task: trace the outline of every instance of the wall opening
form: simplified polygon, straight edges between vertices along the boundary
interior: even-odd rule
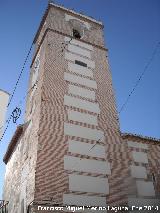
[[[81,35],[79,31],[75,29],[73,29],[73,37],[76,39],[81,39]]]
[[[75,59],[75,64],[77,64],[81,66],[87,67],[87,64],[83,62],[76,60]]]

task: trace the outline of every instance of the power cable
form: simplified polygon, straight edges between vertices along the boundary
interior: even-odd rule
[[[153,60],[156,54],[160,44],[160,43],[159,41],[155,48],[151,56],[151,57],[147,63],[144,69],[136,83],[134,87],[127,98],[125,102],[122,106],[119,112],[119,115],[125,107],[129,100],[131,96],[135,90],[141,80],[149,66]],[[99,141],[104,137],[102,136],[102,137],[98,139],[100,140],[97,140],[95,144],[90,148],[89,153],[98,143],[99,145]],[[74,167],[78,162],[74,165],[72,166]],[[81,161],[81,158],[80,159]]]
[[[68,42],[66,42],[62,43],[62,48],[61,46],[62,49],[62,53],[65,49],[66,51],[66,48],[70,43],[73,39],[72,37]]]
[[[32,43],[30,48],[25,59],[21,70],[17,80],[14,88],[12,93],[8,104],[7,107],[7,109],[10,105],[16,90],[21,77],[23,72],[28,59],[32,49],[33,45],[33,43]],[[9,119],[4,123],[8,123],[6,129],[4,131],[3,135],[1,137],[0,141],[1,141],[5,133],[8,128],[9,124],[11,120],[12,117],[13,119],[14,115],[12,114],[13,115],[9,117]],[[0,129],[1,129],[5,126],[4,125],[0,127]],[[13,113],[15,109],[11,112]]]
[[[12,93],[8,104],[7,107],[8,108],[11,103],[12,100],[18,85],[20,79],[24,70],[26,64],[30,54],[33,46],[33,43],[32,43],[30,48],[28,52],[24,62],[21,70],[17,80],[14,88]]]
[[[137,87],[142,79],[147,70],[149,66],[152,62],[158,50],[160,43],[160,42],[158,42],[152,54],[150,59],[148,61],[145,67],[144,68],[143,72],[141,74],[135,84],[133,88],[129,94],[125,101],[122,105],[118,113],[120,115],[121,113],[125,108],[131,97],[135,91]]]
[[[90,148],[88,152],[89,152],[96,146],[100,144],[100,140],[105,136],[103,136],[97,140],[94,145]],[[79,162],[80,160],[81,162],[82,158],[79,158],[79,161],[75,163],[72,167],[74,168]],[[108,129],[110,129],[109,127]]]
[[[12,111],[12,112],[8,119],[6,121],[4,125],[0,127],[1,130],[5,125],[7,122],[7,125],[0,139],[0,143],[1,142],[9,126],[9,124],[11,120],[12,119],[13,119],[13,123],[17,123],[16,122],[20,116],[21,114],[21,109],[17,107]],[[9,102],[7,106],[7,108],[8,108],[12,100],[18,84],[22,74],[24,70],[25,65],[31,52],[33,46],[33,42],[29,50],[25,60],[21,71],[18,78],[12,94]],[[36,82],[31,88],[28,92],[19,103],[20,104],[26,97],[34,88],[37,84],[38,81],[36,81]],[[60,48],[63,50],[59,51],[63,53],[64,49],[66,49],[66,47],[70,42],[71,42],[72,38],[71,39],[68,43],[68,44],[64,43],[62,43],[62,47]]]
[[[155,56],[157,53],[160,43],[160,42],[158,42],[151,56],[151,57],[144,68],[144,69],[140,76],[136,82],[135,86],[134,86],[126,100],[122,106],[119,112],[119,114],[121,113],[127,104],[131,96],[137,87],[145,73],[149,66],[153,60]],[[91,149],[90,150],[94,148],[98,143],[95,143]],[[102,137],[96,142],[98,142],[104,137]]]
[[[38,81],[35,82],[35,83],[27,93],[19,102],[17,106],[12,112],[8,119],[6,120],[5,124],[7,123],[7,125],[0,139],[0,143],[1,142],[9,126],[10,121],[13,119],[13,123],[17,123],[16,122],[19,118],[21,114],[21,109],[18,107],[22,102],[34,88],[37,84]],[[4,125],[0,127],[1,130],[5,125]]]
[[[91,148],[89,151],[90,151],[98,144],[100,144],[100,140],[104,137],[101,137],[100,139],[96,141],[96,142]]]

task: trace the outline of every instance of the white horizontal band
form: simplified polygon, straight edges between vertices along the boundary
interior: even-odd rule
[[[93,50],[93,46],[81,41],[74,39],[71,40],[71,38],[67,37],[64,38],[66,42],[69,42],[70,41],[70,43],[76,45],[87,49],[91,51]]]
[[[95,62],[91,60],[85,58],[81,56],[79,56],[75,54],[67,52],[65,52],[65,59],[68,60],[73,61],[77,60],[87,64],[87,67],[93,68],[94,70],[95,66]]]
[[[64,169],[69,170],[79,171],[84,172],[100,174],[106,174],[110,175],[111,174],[110,165],[107,161],[92,160],[83,158],[81,158],[70,156],[65,155],[64,158]]]
[[[90,99],[95,100],[95,92],[93,91],[87,90],[89,89],[84,89],[84,88],[69,84],[69,88],[68,93],[75,95],[81,96],[81,97]]]
[[[103,178],[87,176],[83,175],[69,174],[69,190],[71,191],[88,192],[96,193],[109,194],[109,187],[108,180],[107,178]]]
[[[82,195],[68,194],[64,194],[63,197],[63,204],[71,205],[82,206],[106,206],[106,198],[104,197],[92,196]]]
[[[68,113],[68,120],[76,121],[89,124],[94,125],[98,125],[97,116],[95,116],[88,114],[79,112],[72,110],[68,110],[67,115]]]
[[[97,89],[97,86],[96,81],[81,77],[73,74],[67,73],[65,71],[64,76],[64,80],[69,81],[73,83],[80,84],[84,86],[90,87],[94,89]]]
[[[88,57],[90,59],[91,58],[91,54],[90,51],[83,49],[80,47],[76,46],[72,44],[69,44],[67,47],[69,51],[74,53],[79,54],[79,55]]]
[[[99,104],[97,103],[93,103],[88,101],[73,97],[66,95],[64,97],[64,105],[71,106],[82,109],[95,113],[99,114],[100,113]]]
[[[93,71],[92,70],[87,68],[88,67],[84,67],[74,63],[70,62],[68,62],[68,69],[71,73],[72,72],[82,75],[93,78]]]
[[[104,135],[103,131],[95,129],[87,128],[88,127],[83,127],[81,126],[68,123],[64,123],[64,133],[67,135],[78,137],[85,138],[89,140],[104,141]]]
[[[69,140],[68,142],[69,146],[69,150],[68,151],[72,153],[75,153],[89,156],[101,158],[105,158],[105,150],[104,146],[97,144],[93,144],[82,142],[77,141],[73,140]]]

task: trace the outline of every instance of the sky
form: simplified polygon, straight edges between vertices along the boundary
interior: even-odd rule
[[[64,6],[77,12],[81,12],[103,22],[104,26],[105,44],[108,49],[109,60],[113,83],[114,91],[116,98],[117,110],[119,110],[129,94],[146,65],[150,59],[155,48],[160,39],[160,0],[75,0],[57,0],[55,2]],[[6,90],[11,94],[12,92],[28,51],[32,42],[48,3],[48,0],[16,0],[12,1],[6,0],[0,0],[0,89]],[[146,72],[142,80],[131,97],[128,103],[120,115],[120,128],[122,132],[133,133],[139,134],[145,136],[160,138],[160,48],[160,44],[157,52]],[[25,110],[25,102],[23,98],[27,91],[32,53],[25,68],[19,83],[14,97],[8,109],[7,118],[16,106],[20,106],[23,112],[17,124],[23,123],[23,114]],[[8,145],[17,125],[11,122],[3,139],[0,143],[0,200],[1,198],[5,169],[5,165],[3,162],[3,157]],[[18,104],[23,100],[21,104]]]

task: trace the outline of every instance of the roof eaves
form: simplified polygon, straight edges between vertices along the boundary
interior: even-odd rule
[[[0,91],[1,91],[9,95],[11,94],[6,91],[2,89],[0,89]]]
[[[37,31],[33,40],[34,45],[35,44],[38,36],[40,33],[42,27],[45,21],[49,11],[50,5],[51,4],[49,4],[42,18],[39,26]]]
[[[57,5],[52,3],[49,3],[47,8],[41,20],[40,24],[38,28],[38,30],[35,35],[33,42],[35,45],[38,36],[40,33],[42,27],[45,22],[47,16],[49,11],[52,6],[60,9],[64,11],[66,11],[75,15],[83,18],[93,22],[97,24],[102,26],[103,27],[104,27],[102,22],[96,20],[90,17],[83,15],[72,10],[66,8],[62,6]]]
[[[22,134],[23,130],[23,126],[25,125],[19,125],[16,130],[9,144],[6,152],[4,156],[3,161],[6,165],[8,161],[17,143],[19,139]]]
[[[137,134],[129,133],[121,133],[121,136],[125,138],[125,137],[129,136],[130,137],[136,137],[146,140],[151,140],[156,142],[160,142],[160,139],[159,139],[152,137],[145,136]]]
[[[75,12],[74,10],[68,9],[64,7],[53,3],[48,3],[51,5],[55,7],[63,10],[69,12],[73,14],[81,17],[89,20],[90,21],[91,21],[95,23],[103,26],[103,23],[101,21],[97,21],[97,20],[88,16]]]

